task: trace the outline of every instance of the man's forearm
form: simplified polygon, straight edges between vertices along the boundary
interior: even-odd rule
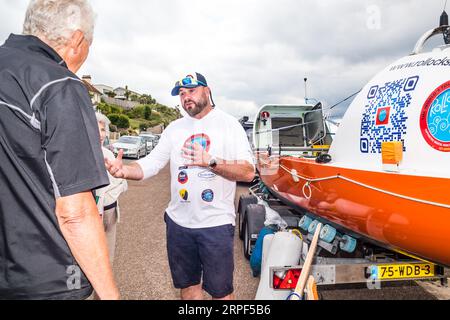
[[[218,159],[217,165],[213,170],[213,172],[219,175],[228,180],[233,181],[250,182],[254,179],[255,173],[254,167],[247,162],[233,161],[227,161]]]
[[[91,193],[89,192],[79,197],[75,196],[57,200],[56,212],[62,233],[74,257],[101,299],[119,299],[119,292],[115,283],[111,265],[109,259],[106,239],[101,219]]]
[[[124,165],[123,167],[124,175],[125,175],[124,178],[130,180],[135,180],[139,181],[143,179],[144,178],[144,174],[142,169],[140,165],[135,162],[128,165]]]

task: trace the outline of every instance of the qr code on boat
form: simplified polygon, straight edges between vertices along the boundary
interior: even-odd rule
[[[419,81],[419,76],[407,78],[399,80],[385,83],[384,85],[377,85],[370,88],[367,94],[367,103],[362,117],[361,126],[361,133],[360,148],[362,153],[381,153],[381,142],[402,141],[405,152],[407,147],[405,144],[404,137],[407,132],[407,127],[406,122],[408,118],[406,112],[411,102],[411,94],[416,88]]]

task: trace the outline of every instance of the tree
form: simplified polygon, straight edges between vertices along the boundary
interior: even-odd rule
[[[109,105],[110,107],[111,113],[122,114],[123,112],[123,108],[119,106],[115,105],[111,104],[113,105]]]
[[[123,113],[123,109],[119,106],[111,104],[108,104],[104,102],[102,102],[98,104],[97,109],[107,116],[111,114],[121,114]]]
[[[168,107],[160,104],[158,104],[156,108],[157,111],[163,113],[168,113],[169,111],[168,112],[169,108]]]
[[[145,105],[144,110],[144,119],[146,120],[150,120],[150,119],[152,112],[151,108],[147,105]]]
[[[126,100],[129,100],[130,94],[130,90],[129,92],[128,87],[126,84],[125,88],[125,92],[124,95],[126,98]]]
[[[140,105],[125,111],[126,115],[133,119],[137,119],[145,117],[144,116],[144,106],[140,106]]]
[[[118,128],[123,128],[125,129],[130,127],[130,119],[125,115],[120,115],[117,124]]]
[[[145,105],[147,105],[156,104],[156,100],[152,98],[153,97],[149,94],[143,94],[139,99],[139,103]]]
[[[112,124],[116,126],[120,129],[126,129],[130,127],[130,122],[129,118],[125,115],[117,114],[109,114],[108,117]]]
[[[117,125],[119,118],[120,115],[118,114],[111,114],[107,115],[107,116],[109,120],[110,120],[112,124],[117,126]]]

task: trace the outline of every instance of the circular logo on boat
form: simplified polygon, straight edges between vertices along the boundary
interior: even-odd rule
[[[178,176],[178,181],[180,184],[184,184],[188,182],[188,176],[186,172],[185,171],[181,171]]]
[[[208,135],[201,133],[203,134],[199,134],[193,135],[185,141],[184,146],[186,149],[188,144],[193,144],[197,143],[202,146],[205,151],[208,152],[209,152],[210,144],[211,144],[210,139]]]
[[[437,88],[427,99],[422,109],[420,117],[420,124],[422,135],[429,145],[435,149],[442,152],[450,152],[450,80]]]
[[[202,200],[206,202],[212,202],[214,199],[214,193],[211,189],[207,189],[202,192]]]

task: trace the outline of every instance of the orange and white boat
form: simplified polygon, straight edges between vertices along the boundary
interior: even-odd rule
[[[304,229],[314,229],[314,223],[319,221],[325,224],[321,234],[321,239],[329,242],[339,236],[341,251],[353,252],[358,242],[369,242],[417,258],[450,267],[450,44],[435,48],[430,52],[422,52],[424,45],[429,38],[445,33],[448,27],[444,26],[427,33],[420,39],[413,53],[397,61],[379,73],[363,88],[350,105],[335,135],[331,133],[323,117],[321,104],[281,105],[264,105],[255,118],[253,138],[258,170],[261,180],[278,199],[304,213],[301,223]]]

